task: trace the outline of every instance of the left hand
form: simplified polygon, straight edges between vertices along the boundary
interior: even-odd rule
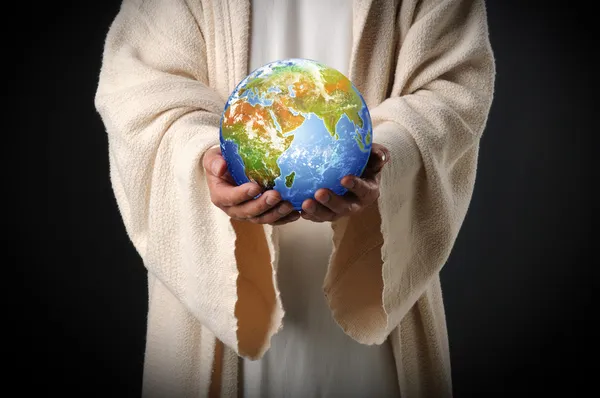
[[[389,160],[389,151],[382,145],[373,143],[370,156],[366,167],[361,177],[349,175],[342,178],[341,182],[344,187],[348,189],[348,192],[342,196],[337,195],[328,189],[319,189],[315,194],[315,199],[307,199],[303,202],[301,216],[305,219],[317,222],[334,221],[341,217],[348,216],[359,213],[378,199],[380,194],[379,190],[380,174],[383,167]]]

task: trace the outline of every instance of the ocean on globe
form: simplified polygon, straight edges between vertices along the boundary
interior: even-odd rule
[[[349,79],[337,70],[313,60],[294,58],[269,63],[251,72],[234,90],[226,103],[220,125],[220,146],[230,174],[238,185],[254,181],[266,189],[273,189],[279,192],[283,200],[288,201],[299,211],[304,200],[313,197],[318,189],[327,188],[339,195],[345,194],[346,190],[341,184],[341,179],[347,175],[361,176],[369,158],[373,136],[370,114],[363,97]]]

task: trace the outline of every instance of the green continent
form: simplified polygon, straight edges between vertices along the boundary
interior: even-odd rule
[[[287,188],[291,188],[293,184],[295,176],[295,172],[293,170],[289,175],[285,177],[286,179],[286,180],[285,184]]]
[[[319,79],[318,83],[310,70],[298,64],[282,65],[275,67],[271,73],[263,77],[259,77],[249,82],[240,92],[240,97],[246,90],[256,90],[264,99],[279,100],[302,114],[313,113],[323,120],[325,126],[332,137],[339,138],[335,130],[337,123],[344,114],[359,128],[363,128],[363,122],[359,114],[363,106],[362,100],[357,92],[353,88],[351,83],[343,74],[336,70],[322,65],[318,66]],[[297,94],[293,97],[288,95],[290,85]],[[269,88],[276,89],[269,92]]]
[[[367,132],[367,133],[364,138],[364,142],[363,144],[363,139],[357,130],[355,132],[354,138],[359,148],[362,152],[366,152],[366,146],[368,146],[371,142],[371,132]]]
[[[236,144],[238,149],[238,153],[244,163],[246,175],[249,179],[258,183],[266,189],[272,189],[275,185],[275,179],[279,177],[281,172],[276,160],[289,148],[294,136],[286,137],[283,150],[277,150],[272,146],[270,141],[264,140],[255,140],[251,143],[249,143],[246,135],[245,126],[240,124],[234,124],[223,128],[223,134],[225,139],[230,140]]]

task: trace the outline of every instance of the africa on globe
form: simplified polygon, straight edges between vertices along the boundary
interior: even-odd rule
[[[328,188],[339,196],[347,192],[340,182],[345,175],[361,176],[368,161],[373,136],[370,115],[364,99],[349,79],[337,70],[313,60],[294,58],[272,62],[253,71],[236,87],[226,103],[220,126],[220,143],[222,154],[227,163],[229,172],[238,185],[254,181],[266,189],[273,189],[279,192],[283,200],[289,201],[296,210],[300,210],[303,200],[313,197],[317,189]]]

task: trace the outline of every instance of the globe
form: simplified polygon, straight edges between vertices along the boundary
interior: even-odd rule
[[[273,189],[279,192],[283,200],[289,201],[296,210],[300,210],[304,200],[312,197],[319,188],[327,188],[339,195],[344,195],[347,191],[341,184],[341,179],[347,175],[362,176],[370,154],[372,139],[372,126],[369,111],[363,97],[349,79],[336,69],[309,59],[292,58],[269,63],[253,71],[237,85],[227,101],[220,122],[220,146],[230,174],[238,185],[253,181],[267,190]]]

